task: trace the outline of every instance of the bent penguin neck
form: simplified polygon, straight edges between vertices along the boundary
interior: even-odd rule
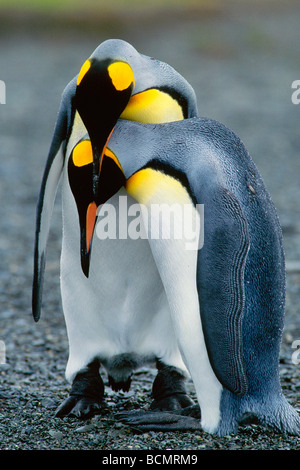
[[[145,166],[150,161],[159,154],[160,146],[160,139],[158,139],[158,133],[153,131],[158,125],[144,124],[133,121],[130,121],[119,119],[109,140],[108,147],[117,157],[122,167],[126,180],[134,173]]]

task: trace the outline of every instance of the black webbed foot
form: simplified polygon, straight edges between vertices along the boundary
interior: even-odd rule
[[[104,385],[99,373],[99,363],[96,359],[83,370],[77,374],[73,382],[69,397],[60,405],[56,411],[55,416],[61,418],[68,416],[74,416],[80,419],[88,419],[101,412],[102,405],[104,394]]]
[[[132,411],[134,412],[121,413],[117,415],[117,418],[124,424],[128,425],[133,429],[140,432],[155,431],[161,431],[165,432],[170,431],[180,431],[201,430],[200,421],[190,416],[181,415],[169,412],[149,411]]]
[[[115,418],[139,432],[154,431],[179,431],[201,430],[200,419],[200,409],[198,405],[195,405],[193,400],[187,395],[185,387],[185,378],[178,370],[173,367],[166,366],[158,361],[157,363],[158,373],[153,384],[152,395],[154,399],[150,406],[149,411],[136,411],[119,413]]]
[[[201,416],[201,413],[200,408],[198,404],[193,404],[193,405],[183,408],[180,414],[183,416],[187,416],[200,420]]]
[[[90,418],[101,412],[102,406],[101,401],[97,402],[95,399],[87,397],[81,397],[69,396],[58,408],[56,411],[55,416],[61,418],[68,416],[73,416],[79,419],[85,420]]]
[[[189,408],[194,405],[193,401],[187,394],[183,393],[179,393],[177,394],[170,395],[158,400],[154,399],[150,406],[150,411],[166,411],[181,414],[181,411],[186,408]]]
[[[178,412],[180,415],[182,409],[194,405],[193,401],[187,394],[185,384],[186,378],[179,370],[174,367],[168,366],[157,360],[157,365],[158,373],[154,381],[152,389],[152,396],[154,400],[150,406],[150,410],[155,411],[165,411]]]

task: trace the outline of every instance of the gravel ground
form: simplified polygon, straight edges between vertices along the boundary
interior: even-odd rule
[[[167,23],[160,18],[146,22],[138,18],[112,22],[87,29],[79,22],[77,27],[56,28],[39,22],[10,23],[2,18],[0,41],[0,79],[6,82],[6,105],[0,105],[1,140],[0,153],[0,218],[1,222],[0,241],[0,338],[6,346],[6,363],[0,365],[0,450],[114,450],[163,450],[235,450],[300,449],[300,438],[277,435],[256,425],[240,428],[238,435],[219,438],[202,433],[135,433],[114,420],[114,413],[122,410],[148,406],[155,369],[144,369],[135,375],[131,391],[126,394],[107,392],[106,408],[103,415],[83,423],[71,418],[54,419],[54,410],[67,395],[69,388],[64,376],[68,347],[59,291],[59,257],[61,237],[60,195],[56,202],[48,253],[48,261],[45,282],[44,308],[40,322],[35,324],[31,316],[32,261],[35,209],[39,186],[62,90],[97,44],[110,37],[120,37],[130,42],[140,51],[170,63],[190,81],[197,93],[200,114],[220,120],[235,131],[243,140],[261,172],[277,207],[283,228],[287,265],[287,302],[286,321],[281,352],[281,374],[283,390],[290,402],[300,411],[300,366],[292,362],[293,341],[300,339],[300,320],[298,310],[300,295],[300,250],[299,115],[300,107],[291,103],[291,83],[299,77],[300,60],[297,45],[300,8],[297,2],[284,2],[285,6],[272,7],[272,11],[262,8],[229,8],[207,16],[195,10],[192,15],[173,16]],[[193,385],[189,384],[190,393],[194,395]]]

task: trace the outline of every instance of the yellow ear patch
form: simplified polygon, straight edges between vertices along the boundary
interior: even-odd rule
[[[88,58],[88,60],[86,60],[82,66],[77,79],[77,87],[80,84],[83,78],[86,74],[87,73],[91,66],[91,62]]]
[[[132,83],[134,86],[134,76],[133,72],[131,68],[128,63],[122,62],[114,62],[108,66],[108,72],[114,86],[116,90],[121,91],[127,89]]]
[[[124,173],[121,165],[118,159],[114,153],[108,148],[106,146],[105,153],[104,151],[105,156],[111,158],[116,164],[123,173]]]
[[[157,170],[150,168],[145,168],[133,174],[126,182],[125,190],[141,204],[145,204],[154,203],[156,199],[168,203],[168,201],[179,201],[189,203],[191,202],[190,198],[186,190],[178,180]]]
[[[120,117],[123,119],[132,120],[144,123],[158,123],[178,121],[184,119],[183,111],[179,103],[168,94],[157,89],[150,89],[132,96],[129,101],[129,102]]]
[[[93,162],[93,153],[91,143],[89,140],[83,140],[74,148],[72,157],[74,165],[78,167],[80,167],[84,166]]]

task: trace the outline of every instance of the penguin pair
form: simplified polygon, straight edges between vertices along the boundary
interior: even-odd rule
[[[255,166],[243,145],[234,133],[218,122],[197,117],[196,96],[189,84],[169,66],[140,54],[125,41],[109,40],[100,45],[82,67],[79,74],[67,87],[64,93],[43,179],[37,211],[34,281],[33,286],[33,314],[36,322],[40,315],[45,254],[51,214],[58,182],[62,175],[63,209],[63,235],[61,261],[61,294],[69,342],[69,358],[65,375],[72,384],[69,396],[57,409],[57,416],[73,415],[86,419],[101,411],[104,398],[104,384],[99,372],[100,365],[107,370],[110,386],[115,390],[128,390],[133,372],[143,365],[156,361],[158,371],[152,387],[153,400],[149,411],[138,411],[119,416],[122,421],[140,428],[158,430],[198,429],[220,435],[236,432],[239,424],[254,419],[281,432],[300,435],[300,421],[296,412],[282,395],[278,367],[285,303],[285,273],[281,231],[275,208]],[[98,237],[97,226],[101,213],[107,213],[106,224],[118,222],[120,231],[127,222],[120,205],[121,198],[125,198],[130,213],[139,203],[143,225],[147,228],[153,207],[177,207],[173,214],[175,227],[182,227],[182,210],[188,207],[194,224],[200,223],[193,249],[188,248],[189,237],[152,237],[148,230],[146,237]],[[198,405],[186,394],[185,381],[189,375],[194,383]],[[151,228],[159,232],[161,218],[159,211],[151,219]],[[204,207],[204,221],[199,217],[198,206]]]

